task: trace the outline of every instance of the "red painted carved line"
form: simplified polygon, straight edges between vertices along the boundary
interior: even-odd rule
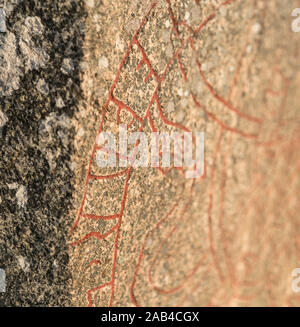
[[[200,75],[205,84],[208,88],[211,94],[220,102],[231,111],[236,113],[237,115],[246,119],[252,121],[256,123],[262,123],[262,120],[258,118],[254,117],[251,116],[241,112],[227,101],[217,94],[213,87],[208,81],[205,76],[202,70],[201,69],[201,65],[199,61],[200,60],[196,60]]]
[[[100,260],[93,260],[89,262],[89,264],[90,266],[97,265],[101,263]]]
[[[195,264],[193,268],[188,275],[184,278],[182,282],[176,286],[171,288],[172,289],[163,289],[154,285],[152,274],[153,268],[157,260],[157,258],[159,254],[162,250],[164,246],[167,242],[169,238],[173,235],[177,228],[177,225],[172,228],[172,229],[161,243],[158,250],[155,255],[150,265],[148,272],[148,279],[150,287],[157,292],[161,294],[170,294],[174,293],[182,288],[186,283],[196,272],[201,265],[203,261],[207,256],[207,253],[203,254],[203,255],[199,261]],[[181,216],[180,222],[182,222],[186,213],[186,211],[190,205],[191,203],[191,198],[185,206]],[[152,231],[155,232],[155,229]],[[156,229],[159,227],[158,225]]]
[[[242,136],[246,138],[252,139],[256,139],[258,135],[246,133],[237,129],[233,128],[234,127],[229,127],[226,125],[213,114],[206,109],[206,107],[205,107],[199,103],[197,99],[193,93],[191,93],[192,98],[196,106],[197,107],[201,109],[206,113],[208,117],[214,121],[221,127],[226,130],[230,131],[234,133],[240,134]]]
[[[117,115],[118,119],[118,123],[120,123],[120,113],[123,109],[128,111],[133,117],[133,119],[139,120],[141,123],[143,120],[139,115],[138,116],[134,110],[133,110],[128,106],[120,100],[114,97],[113,96],[111,101],[118,106],[118,110]]]
[[[140,131],[142,131],[144,121],[148,119],[152,131],[157,131],[151,115],[151,106],[156,103],[160,118],[164,124],[178,128],[185,131],[189,131],[186,127],[166,119],[163,112],[158,95],[158,91],[172,63],[177,59],[180,71],[185,81],[188,80],[180,55],[183,47],[189,41],[193,50],[195,41],[192,35],[183,41],[180,36],[178,28],[179,25],[185,26],[188,30],[194,34],[201,32],[204,27],[215,17],[217,11],[223,6],[229,4],[235,0],[229,0],[224,2],[211,14],[201,23],[197,29],[193,31],[185,22],[178,23],[175,17],[172,9],[170,0],[166,0],[169,12],[176,35],[179,40],[181,45],[168,63],[162,75],[158,76],[149,59],[138,39],[140,33],[156,3],[153,4],[137,30],[121,62],[114,81],[110,90],[108,99],[102,111],[102,118],[99,130],[99,134],[102,128],[108,105],[112,102],[118,106],[117,121],[120,125],[120,113],[122,109],[129,111],[133,117],[131,124],[136,120],[141,123]],[[146,83],[151,76],[154,76],[158,84],[150,101],[145,117],[142,118],[137,115],[133,109],[114,97],[114,91],[119,81],[123,67],[132,50],[133,44],[136,44],[142,55],[142,59],[136,68],[138,71],[144,63],[148,66],[149,72],[144,81]],[[122,221],[123,213],[125,207],[128,189],[128,184],[133,167],[125,171],[107,176],[105,178],[113,178],[121,176],[120,174],[127,174],[121,204],[121,213],[110,216],[83,215],[82,211],[85,203],[88,184],[90,179],[96,177],[100,179],[104,178],[103,176],[92,176],[90,173],[93,158],[98,147],[95,143],[89,163],[84,194],[78,217],[74,224],[73,229],[77,226],[80,217],[95,219],[117,219],[116,229],[116,235],[114,243],[113,264],[111,278],[110,282],[91,289],[87,291],[88,304],[93,305],[92,301],[91,294],[105,287],[111,287],[110,305],[113,304],[115,281],[115,272],[117,261],[118,247],[118,243]],[[197,108],[203,110],[207,115],[211,119],[221,127],[221,134],[218,146],[220,146],[223,132],[227,131],[238,134],[248,139],[252,139],[256,140],[257,135],[247,133],[228,126],[218,119],[215,115],[211,113],[196,99],[195,95],[191,94],[192,98]],[[246,115],[229,103],[231,95],[228,101],[220,97],[206,79],[199,66],[199,70],[200,76],[204,81],[213,96],[226,107],[241,117],[258,123],[262,123],[260,119]],[[221,230],[223,246],[225,257],[228,257],[227,250],[226,240],[223,229],[223,203],[225,195],[225,182],[226,178],[224,170],[222,174],[221,193],[221,199],[219,222],[219,227]],[[143,244],[138,260],[130,290],[131,299],[134,304],[138,305],[137,301],[134,295],[134,288],[138,272],[144,252],[145,245]],[[210,213],[212,209],[213,201],[213,197],[211,192],[208,213],[208,218],[210,221],[210,241],[211,245],[210,249],[213,257],[215,252],[213,242]],[[162,290],[153,285],[150,268],[149,273],[149,285],[158,292],[162,292],[172,293],[183,286],[178,286],[169,290]],[[201,259],[193,270],[186,277],[191,278],[197,270],[201,263]],[[230,94],[236,86],[240,68],[234,78],[232,88]],[[218,152],[218,148],[215,154],[214,167],[212,173],[212,180],[215,167],[215,162]],[[215,263],[221,280],[223,277],[215,261]],[[162,174],[167,174],[169,171],[161,169]],[[231,263],[227,261],[228,269],[231,269]],[[176,225],[172,230],[170,236],[176,229]],[[154,264],[156,256],[152,262],[151,268]],[[169,214],[175,209],[173,208]],[[164,217],[162,221],[168,217]]]
[[[128,183],[130,178],[131,170],[130,170],[127,175],[127,177],[125,183],[124,193],[121,204],[121,213],[118,222],[118,227],[115,240],[114,253],[113,263],[112,272],[112,288],[110,302],[110,306],[112,306],[113,302],[114,293],[115,281],[115,272],[117,260],[117,257],[118,243],[120,232],[120,228],[122,223],[122,219],[126,201],[128,188]]]
[[[86,236],[81,239],[77,241],[72,243],[71,246],[75,246],[82,243],[90,238],[94,237],[98,239],[99,240],[101,240],[108,237],[110,235],[117,229],[118,225],[117,223],[113,228],[111,228],[108,232],[104,234],[100,234],[99,232],[91,232],[86,235]]]
[[[89,175],[89,179],[96,179],[101,180],[113,178],[122,176],[128,173],[128,169],[125,170],[114,174],[108,175],[100,175],[102,176],[94,175]]]
[[[91,289],[87,291],[87,295],[88,305],[90,308],[93,304],[91,296],[92,293],[101,289],[109,286],[111,287],[112,283],[113,282],[110,282],[103,284],[97,287]]]
[[[139,306],[134,294],[134,289],[135,285],[142,259],[143,259],[145,247],[146,247],[146,242],[151,238],[152,232],[151,232],[149,233],[148,233],[142,246],[139,255],[137,264],[135,270],[130,289],[130,295],[132,303],[136,306]],[[175,203],[172,208],[166,215],[166,216],[157,223],[154,229],[157,229],[164,221],[168,219],[168,218],[176,208],[181,198],[179,198]]]
[[[114,244],[114,252],[112,272],[111,278],[111,282],[110,282],[88,290],[87,295],[88,305],[92,306],[92,301],[91,294],[96,291],[102,288],[107,286],[111,286],[110,306],[112,306],[114,293],[115,275],[115,271],[117,259],[117,249],[121,223],[127,195],[128,182],[130,177],[131,169],[129,169],[127,173],[122,201],[121,204],[121,211],[118,220],[116,231],[116,236]],[[128,48],[117,72],[116,77],[114,81],[110,90],[108,99],[103,109],[102,113],[102,117],[99,129],[98,134],[100,133],[103,125],[108,105],[113,99],[113,93],[116,86],[120,78],[121,71],[129,55],[133,45],[136,41],[136,38],[140,32],[140,31],[146,22],[147,17],[155,6],[156,2],[152,4],[152,5],[148,13],[142,21],[139,28],[136,32]],[[95,141],[92,152],[89,162],[88,167],[88,171],[85,184],[85,188],[83,197],[77,218],[72,227],[71,232],[76,228],[82,215],[84,205],[86,200],[88,183],[89,183],[91,169],[92,163],[97,146]],[[114,178],[111,175],[110,178]]]
[[[150,71],[145,80],[145,84],[149,78],[153,75],[159,84],[161,80],[160,78],[153,67],[152,66],[149,59],[146,54],[137,37],[135,37],[134,40],[134,42],[138,47],[141,53],[143,58],[143,62],[148,66],[149,71]]]

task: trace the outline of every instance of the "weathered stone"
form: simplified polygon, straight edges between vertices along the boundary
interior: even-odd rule
[[[299,181],[300,167],[298,150],[300,125],[298,93],[300,83],[299,34],[291,32],[291,10],[297,6],[297,0],[291,0],[288,6],[284,1],[197,0],[59,1],[5,1],[0,19],[0,153],[0,304],[7,306],[68,306],[133,306],[270,306],[299,306],[299,298],[292,290],[292,273],[299,263]],[[205,132],[205,169],[202,178],[185,178],[186,167],[178,169],[172,160],[171,167],[103,167],[103,149],[108,142],[98,130],[117,134],[124,131],[125,125],[130,133],[142,131],[147,139],[154,132]],[[130,152],[141,144],[132,142]]]

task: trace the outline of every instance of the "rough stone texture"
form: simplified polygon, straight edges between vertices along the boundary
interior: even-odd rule
[[[0,266],[6,273],[6,293],[0,293],[0,304],[6,306],[53,306],[70,304],[70,283],[71,275],[68,265],[68,257],[66,239],[71,220],[68,214],[72,192],[71,181],[73,174],[70,162],[74,132],[71,127],[70,122],[76,108],[77,99],[80,95],[79,74],[79,65],[82,55],[83,26],[85,18],[83,9],[78,1],[41,1],[28,0],[24,1],[5,1],[3,7],[6,13],[5,32],[0,31],[0,127],[1,131],[0,148]],[[74,69],[62,72],[66,60],[73,60]]]
[[[179,305],[206,306],[210,305],[257,306],[283,305],[300,306],[300,296],[292,291],[292,271],[299,266],[299,181],[300,167],[298,149],[300,135],[299,104],[298,98],[300,81],[299,43],[300,33],[291,32],[292,10],[299,5],[297,1],[266,0],[179,0],[83,1],[32,1],[9,1],[5,3],[5,26],[0,15],[0,46],[0,129],[1,133],[0,194],[0,268],[6,271],[7,291],[0,294],[1,305],[21,305],[130,306],[134,305],[157,306]],[[167,170],[152,168],[101,168],[97,163],[96,141],[100,144],[99,129],[116,133],[121,122],[127,124],[129,132],[137,132],[141,127],[148,136],[155,130],[165,132],[189,130],[205,132],[205,175],[199,179],[186,179],[180,170]]]
[[[296,149],[299,138],[299,102],[296,95],[299,90],[299,35],[291,31],[291,13],[298,1],[220,1],[159,0],[150,11],[153,1],[88,1],[84,58],[82,65],[84,98],[77,115],[74,159],[77,168],[76,175],[74,222],[71,236],[70,265],[73,277],[72,300],[73,305],[117,306],[146,305],[238,305],[242,306],[299,305],[300,299],[291,289],[293,269],[299,266],[299,224],[297,194],[299,190],[299,156]],[[153,131],[182,131],[183,127],[193,131],[205,131],[205,177],[195,181],[187,180],[175,169],[164,173],[154,168],[139,168],[123,172],[122,168],[106,169],[97,167],[97,151],[94,145],[98,129],[117,133],[119,123],[130,124],[129,132],[137,131],[141,125],[146,133]]]

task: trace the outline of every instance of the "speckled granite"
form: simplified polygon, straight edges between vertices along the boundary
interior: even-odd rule
[[[300,297],[292,287],[294,269],[300,266],[299,175],[300,106],[299,97],[300,73],[299,49],[300,33],[292,33],[292,10],[300,4],[297,0],[84,0],[22,0],[10,0],[0,5],[0,197],[0,267],[5,273],[7,283],[5,292],[0,293],[1,305],[10,306],[139,306],[300,306]],[[151,132],[196,131],[205,132],[205,175],[194,180],[184,178],[181,171],[176,169],[100,167],[97,163],[99,125],[103,131],[116,133],[121,122],[127,125],[130,133],[142,129],[148,137]]]
[[[77,98],[81,96],[78,64],[81,60],[85,16],[81,1],[58,0],[41,1],[29,0],[24,1],[8,0],[2,5],[6,14],[5,22],[1,14],[0,49],[0,126],[1,130],[0,147],[0,266],[6,273],[6,293],[0,293],[0,304],[6,306],[61,306],[70,304],[69,292],[71,275],[68,265],[69,260],[67,250],[66,237],[70,222],[68,213],[72,191],[71,180],[73,175],[70,165],[70,156],[72,152],[72,140],[74,133],[70,123],[76,109]]]
[[[72,157],[76,165],[73,215],[74,223],[70,240],[70,265],[72,273],[72,304],[86,306],[196,306],[221,305],[238,306],[299,305],[300,298],[291,290],[292,272],[299,264],[299,218],[296,213],[300,209],[296,199],[299,188],[299,156],[296,149],[299,138],[299,103],[297,99],[300,77],[299,54],[299,33],[293,33],[291,12],[297,5],[297,1],[267,0],[222,0],[94,1],[86,1],[87,14],[82,87],[85,101],[80,101],[74,142],[75,152]],[[182,177],[179,171],[139,167],[128,171],[121,168],[106,169],[97,166],[97,149],[94,144],[99,129],[116,134],[121,123],[128,125],[129,133],[142,129],[148,137],[151,131],[167,132],[187,130],[205,132],[205,176],[192,182]]]

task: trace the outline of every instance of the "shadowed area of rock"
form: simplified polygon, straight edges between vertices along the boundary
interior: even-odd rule
[[[68,214],[72,192],[71,179],[73,175],[70,159],[73,147],[72,143],[74,132],[71,126],[71,122],[80,93],[79,71],[78,66],[82,56],[82,44],[84,36],[84,10],[79,1],[60,0],[50,1],[5,1],[0,16],[0,156],[0,267],[6,274],[6,293],[0,293],[0,304],[4,306],[61,306],[69,304],[70,282],[71,275],[68,265],[69,260],[67,250],[66,237],[70,222]]]

